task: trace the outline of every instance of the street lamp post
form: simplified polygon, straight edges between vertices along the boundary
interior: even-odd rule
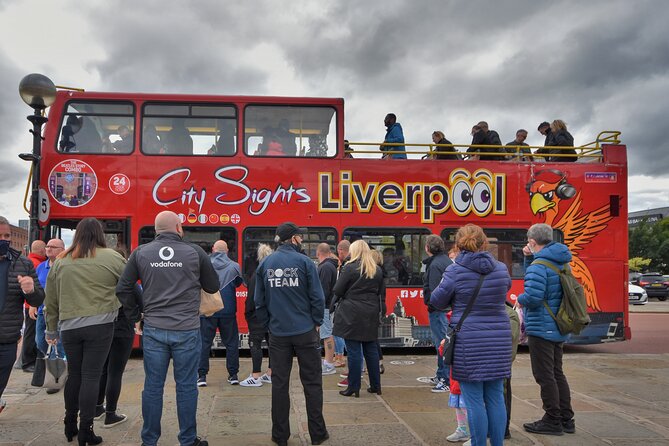
[[[33,144],[32,153],[22,153],[18,156],[23,160],[32,162],[32,168],[31,185],[32,183],[30,214],[30,243],[39,238],[39,190],[41,147],[42,138],[41,133],[42,126],[49,120],[43,114],[43,110],[48,107],[54,102],[56,93],[56,88],[53,82],[47,77],[40,74],[34,73],[26,76],[22,79],[19,85],[19,93],[24,102],[34,110],[33,114],[26,118],[33,124],[33,128],[29,131],[33,134]]]

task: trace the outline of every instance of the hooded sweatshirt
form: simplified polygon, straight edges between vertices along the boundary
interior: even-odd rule
[[[224,306],[224,308],[215,313],[212,317],[219,317],[234,318],[237,312],[236,297],[236,288],[240,286],[243,282],[241,271],[239,264],[231,260],[226,253],[220,252],[216,252],[210,256],[212,264],[218,276],[220,284],[220,291]]]

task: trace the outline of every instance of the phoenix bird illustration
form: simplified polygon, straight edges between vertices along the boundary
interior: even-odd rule
[[[562,172],[551,169],[544,171],[539,171],[526,188],[530,197],[530,207],[534,215],[544,216],[546,224],[562,231],[564,235],[564,242],[568,247],[572,255],[572,260],[570,264],[573,274],[583,286],[588,306],[595,311],[601,311],[598,299],[594,280],[589,269],[579,256],[579,252],[601,231],[607,227],[607,222],[611,220],[609,203],[585,214],[582,208],[581,193],[568,183],[566,176]],[[573,197],[573,200],[566,211],[560,215],[560,207]]]

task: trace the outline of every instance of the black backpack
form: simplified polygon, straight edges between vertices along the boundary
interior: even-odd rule
[[[531,263],[543,265],[551,269],[558,274],[562,290],[562,301],[558,310],[557,314],[554,314],[545,300],[544,304],[550,315],[555,321],[561,334],[566,335],[572,333],[578,335],[590,322],[590,318],[587,312],[587,305],[582,285],[577,280],[573,275],[570,268],[566,264],[560,269],[550,262],[543,260],[535,260]]]

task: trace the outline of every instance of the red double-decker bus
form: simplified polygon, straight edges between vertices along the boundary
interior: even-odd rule
[[[39,203],[40,237],[46,240],[73,229],[83,217],[94,216],[103,222],[110,244],[132,249],[154,238],[153,217],[162,210],[174,210],[184,222],[185,238],[208,250],[219,238],[228,242],[231,258],[239,262],[246,276],[255,269],[258,242],[273,244],[275,227],[288,220],[309,228],[302,247],[313,259],[319,242],[335,246],[339,240],[361,238],[383,254],[387,286],[387,312],[379,338],[385,346],[426,346],[432,343],[422,293],[421,269],[426,235],[440,234],[448,244],[460,226],[471,221],[483,227],[489,238],[491,254],[508,266],[516,295],[522,291],[524,273],[522,248],[526,243],[526,229],[532,224],[543,221],[554,226],[557,239],[567,244],[574,255],[573,272],[584,284],[593,323],[570,342],[589,343],[629,339],[627,276],[627,173],[626,150],[613,133],[608,139],[578,149],[578,162],[546,162],[539,157],[523,162],[519,156],[503,161],[420,159],[417,153],[428,154],[439,148],[430,145],[407,145],[408,160],[381,159],[379,149],[358,143],[352,158],[344,150],[344,99],[112,93],[59,91],[47,117],[40,164]],[[241,332],[246,331],[243,310],[246,290],[238,289],[238,319]]]

